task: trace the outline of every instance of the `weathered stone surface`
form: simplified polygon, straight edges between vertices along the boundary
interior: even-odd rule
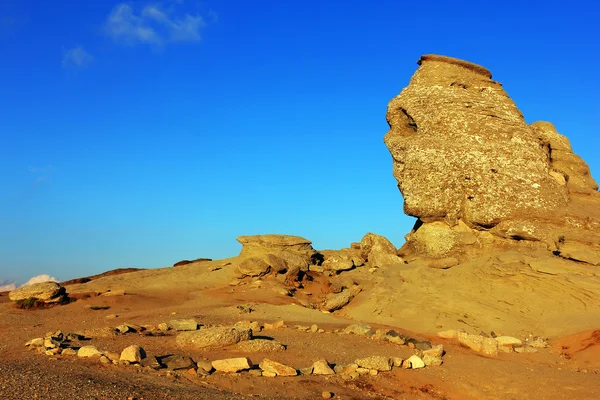
[[[335,374],[334,370],[332,370],[327,360],[323,359],[314,362],[312,366],[314,375],[331,375]]]
[[[433,346],[429,349],[423,350],[423,354],[424,356],[428,355],[434,357],[442,357],[444,353],[444,348],[442,344],[438,344],[438,345]]]
[[[243,247],[238,258],[237,265],[234,269],[234,275],[238,278],[242,278],[246,276],[261,276],[270,272],[285,273],[287,284],[297,280],[301,271],[306,271],[313,260],[317,253],[312,247],[310,241],[301,237],[286,235],[271,234],[269,235],[241,236],[236,239],[241,243]]]
[[[274,361],[266,358],[258,365],[263,372],[263,376],[266,373],[273,373],[279,376],[296,376],[297,374],[296,369]]]
[[[358,359],[354,362],[360,367],[365,368],[372,370],[383,371],[387,371],[391,370],[392,363],[390,357],[376,356],[373,356],[365,358]]]
[[[488,355],[497,355],[498,351],[498,342],[493,338],[489,338],[478,335],[470,334],[462,332],[459,332],[457,336],[460,343],[469,348],[475,351]]]
[[[173,320],[169,321],[168,326],[172,329],[178,331],[194,331],[198,329],[198,322],[194,319],[181,319],[177,320]],[[166,331],[165,326],[163,325],[161,330]],[[159,329],[162,327],[159,325]]]
[[[139,346],[135,345],[131,345],[123,350],[120,355],[119,361],[128,361],[132,363],[140,363],[145,356],[145,350]]]
[[[250,369],[252,365],[249,359],[244,357],[238,358],[232,358],[212,361],[212,367],[217,371],[225,372],[230,373],[235,373],[243,370]]]
[[[162,365],[155,356],[148,356],[144,358],[143,358],[140,364],[143,367],[149,367],[153,369],[158,369],[162,368]]]
[[[353,269],[353,268],[362,266],[365,262],[359,250],[345,248],[340,250],[324,250],[320,252],[324,258],[322,265],[323,269],[327,271],[339,272]]]
[[[259,339],[249,340],[240,342],[235,346],[236,350],[242,352],[274,352],[287,350],[285,346],[279,342],[273,340]]]
[[[71,348],[66,348],[62,350],[61,354],[65,356],[76,356],[78,352],[75,350]]]
[[[495,338],[495,339],[500,347],[511,347],[520,346],[522,345],[522,341],[520,339],[508,336],[499,336]]]
[[[371,332],[372,332],[371,327],[371,326],[364,324],[353,324],[346,327],[343,331],[343,333],[348,334],[362,335],[366,335]]]
[[[339,293],[331,293],[327,295],[325,301],[321,307],[320,306],[321,310],[330,311],[334,311],[339,309],[347,305],[362,289],[358,286],[353,286],[352,288],[346,289]]]
[[[385,140],[394,160],[394,173],[405,199],[405,213],[420,218],[463,220],[470,226],[491,226],[510,216],[563,206],[567,203],[567,190],[550,177],[547,158],[534,132],[525,122],[521,113],[499,84],[491,79],[491,73],[482,67],[460,60],[440,56],[428,55],[421,58],[420,65],[407,88],[389,103],[387,118],[390,128]]]
[[[385,267],[399,265],[403,264],[405,262],[397,254],[397,250],[393,244],[385,237],[372,233],[368,233],[361,239],[361,256],[367,260],[369,267]]]
[[[176,355],[171,355],[160,358],[160,363],[170,370],[175,370],[195,368],[196,366],[195,362],[189,357],[184,355],[174,354]]]
[[[176,338],[176,342],[179,346],[186,347],[200,348],[217,347],[222,347],[232,345],[244,340],[248,340],[252,338],[252,332],[249,328],[233,327],[212,327],[210,328],[204,328],[196,331],[184,332],[180,333]]]
[[[425,364],[421,358],[416,355],[414,355],[405,360],[409,362],[412,369],[416,369],[425,367]]]
[[[77,353],[77,356],[81,358],[98,357],[99,357],[103,354],[94,346],[88,345],[89,346],[84,346],[79,349]]]
[[[9,299],[12,301],[18,301],[33,298],[43,301],[47,301],[57,297],[64,292],[64,288],[56,282],[48,281],[21,287],[9,292]]]
[[[394,174],[404,198],[405,213],[419,218],[399,254],[405,256],[417,255],[432,259],[446,259],[494,245],[497,238],[513,243],[523,240],[540,243],[555,254],[565,258],[600,266],[600,193],[587,165],[572,152],[568,139],[557,133],[552,123],[538,122],[528,125],[514,103],[485,68],[465,61],[434,55],[425,55],[419,62],[420,66],[405,89],[389,103],[387,118],[390,128],[384,139],[394,161]],[[431,264],[435,268],[446,268],[450,265]]]

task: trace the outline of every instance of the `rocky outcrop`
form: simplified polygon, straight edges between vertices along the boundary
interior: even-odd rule
[[[600,197],[587,165],[572,150],[567,138],[557,133],[551,123],[541,122],[528,125],[514,103],[487,69],[465,61],[436,55],[425,55],[419,62],[420,66],[405,89],[389,103],[387,118],[390,128],[384,139],[393,159],[394,173],[404,200],[404,212],[419,219],[400,254],[413,254],[438,259],[461,255],[494,244],[500,239],[506,242],[529,241],[565,257],[595,263],[594,254],[600,253]]]
[[[52,281],[48,281],[25,286],[24,286],[14,290],[9,293],[9,300],[16,301],[26,300],[31,298],[46,302],[56,298],[65,293],[65,291],[63,287],[57,283]]]
[[[249,276],[254,277],[262,276],[272,272],[277,273],[286,274],[288,283],[289,282],[298,280],[301,275],[308,270],[309,265],[313,262],[317,253],[312,247],[310,241],[301,237],[297,236],[273,234],[267,235],[241,236],[236,239],[241,243],[243,247],[234,270],[234,275],[239,279]]]

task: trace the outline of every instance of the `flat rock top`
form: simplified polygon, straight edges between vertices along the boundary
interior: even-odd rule
[[[418,65],[421,65],[425,62],[431,61],[436,62],[441,62],[456,65],[468,69],[484,76],[490,79],[492,78],[492,74],[489,70],[484,67],[474,63],[451,57],[433,54],[429,54],[427,55],[423,55],[418,62]]]
[[[278,234],[268,234],[264,235],[239,236],[236,240],[242,244],[262,244],[284,246],[289,246],[307,244],[311,244],[312,242],[302,237],[298,236]]]

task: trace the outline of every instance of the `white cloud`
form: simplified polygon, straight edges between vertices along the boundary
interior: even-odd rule
[[[94,58],[93,56],[84,50],[82,46],[78,46],[73,48],[66,51],[63,56],[62,65],[65,67],[75,66],[76,67],[86,67],[93,62]]]
[[[201,40],[200,30],[206,26],[202,16],[186,14],[182,16],[173,15],[172,9],[164,10],[157,5],[147,5],[137,12],[127,3],[122,3],[113,8],[104,25],[104,32],[117,42],[129,45],[146,44],[161,46],[175,42],[192,42]]]
[[[50,281],[57,282],[59,281],[55,278],[47,274],[40,274],[42,275],[35,276],[29,279],[27,282],[20,286],[21,287],[31,285],[37,283],[45,282]]]
[[[9,283],[8,284],[5,280],[4,282],[0,282],[0,292],[11,291],[17,288],[15,282]]]

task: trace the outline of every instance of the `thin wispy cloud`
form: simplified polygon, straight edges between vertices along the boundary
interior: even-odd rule
[[[118,43],[129,45],[144,44],[159,46],[163,46],[169,43],[184,42],[196,42],[201,40],[201,30],[207,25],[201,15],[176,15],[172,8],[163,9],[158,5],[147,5],[136,11],[130,4],[122,3],[113,8],[104,25],[104,32]]]
[[[78,46],[64,52],[62,63],[63,67],[80,67],[80,68],[89,66],[94,60],[93,56],[84,50],[83,46]]]
[[[48,274],[42,274],[30,278],[27,282],[20,286],[21,287],[27,286],[30,285],[37,283],[45,282],[49,281],[58,282],[58,280],[54,277]]]
[[[11,291],[16,289],[16,285],[15,282],[7,283],[5,280],[4,282],[0,282],[0,292]]]
[[[32,174],[35,178],[35,183],[40,183],[47,180],[51,175],[53,172],[54,168],[51,164],[43,167],[37,167],[31,166],[27,168],[28,172]]]

